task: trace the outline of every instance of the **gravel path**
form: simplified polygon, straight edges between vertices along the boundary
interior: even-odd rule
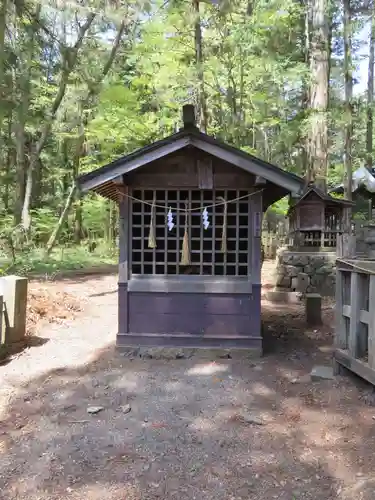
[[[62,367],[66,368],[79,366],[90,361],[98,349],[113,344],[117,328],[117,280],[115,275],[91,278],[82,277],[79,281],[65,280],[57,282],[44,282],[38,283],[32,282],[30,286],[36,288],[40,286],[53,291],[54,289],[63,290],[78,296],[83,303],[84,314],[80,314],[78,319],[62,324],[46,323],[38,333],[41,345],[37,347],[27,350],[6,366],[0,366],[0,395],[8,390],[40,375],[47,371]]]
[[[373,500],[375,487],[374,426],[375,410],[361,399],[364,388],[345,378],[311,384],[306,376],[314,363],[328,360],[324,343],[291,345],[289,340],[272,333],[272,317],[266,326],[271,332],[272,351],[261,360],[251,361],[245,358],[221,359],[208,352],[185,359],[134,359],[121,357],[113,350],[117,321],[116,277],[91,278],[76,282],[68,281],[47,285],[60,287],[85,299],[84,311],[72,322],[61,325],[45,325],[37,334],[48,341],[25,352],[0,369],[0,499],[5,500],[75,500],[79,499],[102,500],[233,500],[237,499],[282,500]],[[95,406],[102,409],[95,414],[88,414],[87,409]]]

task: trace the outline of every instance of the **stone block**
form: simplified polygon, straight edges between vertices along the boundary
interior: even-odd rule
[[[325,279],[324,275],[319,274],[315,274],[311,276],[310,280],[310,284],[314,287],[315,287],[319,289],[323,288],[323,286]]]
[[[317,365],[312,368],[310,375],[312,381],[326,380],[330,380],[334,379],[334,371],[332,366],[321,366]]]
[[[291,280],[291,289],[294,293],[295,292],[297,291],[298,283],[298,279],[297,277],[293,277]]]
[[[324,257],[317,256],[312,258],[311,259],[310,263],[314,270],[315,271],[323,266],[324,266],[325,262]]]
[[[265,297],[265,298],[271,302],[275,303],[292,304],[297,304],[301,302],[302,297],[300,293],[296,292],[285,291],[279,290],[273,290],[275,291],[270,291],[266,292]]]
[[[24,338],[26,331],[26,316],[27,296],[28,282],[27,278],[15,276],[7,276],[0,279],[0,293],[3,297],[4,304],[3,323],[3,336],[8,344],[20,341]]]
[[[299,273],[297,277],[297,287],[296,291],[303,293],[306,293],[308,287],[310,283],[310,278],[308,274],[304,273]]]
[[[331,252],[327,253],[326,254],[326,258],[327,262],[331,264],[334,267],[336,267],[336,262],[337,256],[336,251]]]
[[[277,274],[276,281],[276,286],[284,288],[290,288],[291,284],[291,278],[282,274]]]
[[[307,293],[305,299],[305,303],[306,321],[309,326],[317,326],[322,324],[322,299],[320,294],[314,293]]]
[[[300,252],[295,252],[290,254],[289,254],[288,258],[285,262],[285,263],[298,267],[303,267],[308,264],[309,259],[307,254]]]
[[[299,270],[297,267],[289,265],[287,265],[284,267],[285,273],[285,275],[292,278],[297,276]]]
[[[320,267],[316,269],[316,273],[318,274],[322,274],[327,275],[333,272],[333,267],[331,264],[327,263],[326,263]]]
[[[310,264],[309,264],[305,266],[304,265],[303,272],[305,272],[305,273],[310,275],[314,273],[315,271],[314,267]]]

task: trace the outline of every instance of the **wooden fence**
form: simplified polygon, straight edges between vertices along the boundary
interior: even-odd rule
[[[345,367],[375,385],[375,261],[351,260],[337,260],[336,305],[336,318],[334,359],[336,373],[340,373],[341,367]]]
[[[273,231],[265,224],[263,225],[262,234],[262,243],[264,255],[264,259],[270,260],[276,258],[276,254],[278,249],[287,243],[288,234],[287,229],[287,223],[284,221],[278,223]]]
[[[360,255],[362,254],[358,250],[357,234],[348,235],[344,234],[339,234],[336,239],[336,254],[338,258],[345,257],[351,257],[353,258]]]

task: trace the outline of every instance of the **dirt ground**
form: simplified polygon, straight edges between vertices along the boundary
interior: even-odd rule
[[[325,305],[325,326],[318,331],[306,331],[300,306],[277,307],[264,301],[263,312],[266,353],[261,360],[249,360],[245,358],[221,359],[208,352],[185,359],[134,359],[116,354],[114,348],[117,319],[116,276],[90,277],[51,283],[33,283],[33,287],[43,286],[52,292],[62,290],[79,298],[84,308],[72,319],[57,323],[40,323],[36,330],[35,344],[0,367],[0,498],[23,500],[153,500],[160,499],[199,500],[270,499],[291,500],[373,500],[375,496],[375,407],[370,406],[369,387],[355,378],[339,377],[333,381],[310,382],[308,375],[313,364],[330,364],[332,333],[332,304]],[[90,415],[87,411],[92,406],[103,407],[98,413]],[[269,278],[272,270],[267,263],[263,274]]]

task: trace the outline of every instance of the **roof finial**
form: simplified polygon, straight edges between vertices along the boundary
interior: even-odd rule
[[[194,105],[191,104],[187,104],[183,106],[183,127],[184,129],[191,128],[196,128],[195,110]]]

